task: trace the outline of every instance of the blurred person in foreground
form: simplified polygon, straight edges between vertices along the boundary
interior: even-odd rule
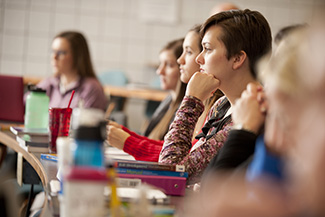
[[[325,216],[324,200],[325,196],[325,176],[323,172],[323,166],[325,162],[325,137],[324,133],[325,125],[325,117],[324,113],[325,105],[324,95],[325,91],[325,69],[323,49],[325,45],[325,28],[321,25],[313,24],[311,30],[299,31],[289,36],[285,43],[281,43],[265,69],[260,75],[265,84],[265,94],[261,88],[251,83],[242,98],[248,102],[256,112],[266,113],[265,136],[265,141],[268,147],[281,154],[284,158],[286,168],[285,173],[285,182],[279,183],[266,176],[249,183],[245,179],[245,174],[234,174],[218,173],[215,177],[211,176],[206,180],[204,188],[194,199],[199,205],[194,209],[189,206],[189,211],[182,216],[195,216],[199,214],[205,216],[299,216],[310,217]],[[237,113],[235,108],[233,114]]]
[[[214,15],[215,14],[223,11],[234,10],[239,10],[240,8],[236,5],[234,3],[228,2],[221,2],[223,3],[219,3],[214,6],[213,7],[210,11],[210,16]]]

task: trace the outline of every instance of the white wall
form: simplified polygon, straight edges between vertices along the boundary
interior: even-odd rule
[[[140,22],[138,18],[138,5],[140,0],[0,0],[0,74],[6,74],[35,77],[46,77],[51,75],[51,69],[49,64],[50,52],[50,45],[54,35],[61,31],[71,29],[78,30],[84,33],[88,40],[95,69],[99,73],[112,69],[124,70],[132,83],[149,83],[155,76],[154,72],[149,70],[147,66],[157,62],[159,49],[169,40],[184,36],[188,29],[197,23],[203,22],[207,17],[212,6],[221,1],[217,0],[178,0],[180,5],[179,14],[179,22],[172,25],[160,24],[148,24]],[[232,2],[243,8],[247,8],[260,11],[268,20],[274,33],[283,26],[307,21],[312,18],[312,12],[321,0],[233,0]]]

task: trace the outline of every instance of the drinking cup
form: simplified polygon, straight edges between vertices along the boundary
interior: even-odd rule
[[[56,143],[57,137],[65,137],[69,136],[70,124],[70,120],[72,112],[72,108],[50,108],[49,111],[49,131],[50,149],[50,153],[55,153],[57,152]]]

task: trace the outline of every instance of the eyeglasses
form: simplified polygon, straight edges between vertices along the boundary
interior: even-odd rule
[[[59,57],[63,57],[69,52],[62,50],[52,50],[52,55]]]

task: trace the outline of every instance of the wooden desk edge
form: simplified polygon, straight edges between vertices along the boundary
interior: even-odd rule
[[[104,85],[106,86],[103,86],[105,94],[107,95],[123,97],[128,98],[135,98],[147,100],[160,101],[164,100],[167,97],[168,93],[167,91],[151,89],[135,88],[122,87],[109,85]]]
[[[35,170],[39,176],[41,180],[44,189],[48,187],[48,184],[49,182],[45,172],[44,168],[39,160],[36,156],[31,153],[28,152],[21,147],[17,141],[9,136],[3,132],[0,131],[0,143],[1,143],[14,150],[15,152],[20,153],[22,154],[26,161],[28,161],[30,164]],[[47,199],[45,199],[44,204],[44,208],[42,213],[48,208]]]
[[[167,91],[151,89],[137,88],[131,88],[118,86],[110,85],[102,85],[104,89],[105,94],[108,95],[121,97],[130,98],[136,98],[140,99],[157,101],[161,101],[167,97],[168,93]],[[35,84],[39,83],[42,79],[41,78],[31,77],[23,77],[23,80],[25,85],[30,84]]]

